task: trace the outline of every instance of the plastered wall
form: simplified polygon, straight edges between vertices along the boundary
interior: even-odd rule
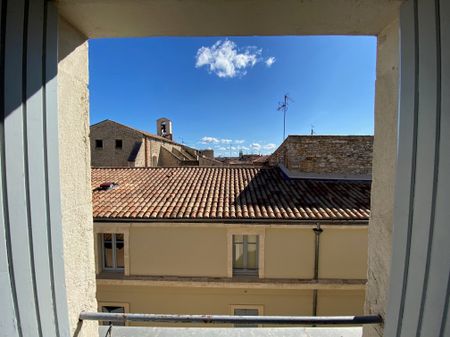
[[[314,275],[314,262],[315,236],[312,228],[300,229],[291,229],[285,228],[281,229],[272,228],[266,229],[265,244],[265,276],[269,278],[298,278],[311,279]]]
[[[334,278],[365,279],[367,276],[367,251],[368,239],[367,228],[349,228],[344,230],[328,228],[321,233],[320,238],[319,278]]]
[[[365,290],[319,290],[318,295],[317,314],[325,316],[340,315],[359,315],[363,314],[363,310]]]
[[[177,227],[171,228],[170,225],[166,227],[139,227],[130,229],[130,244],[129,248],[130,256],[130,274],[139,275],[165,275],[188,276],[210,276],[214,277],[227,275],[227,263],[226,228],[197,228]]]
[[[397,121],[399,58],[399,24],[397,19],[384,29],[378,36],[377,58],[377,73],[375,111],[375,130],[373,159],[371,207],[371,216],[369,224],[368,261],[368,285],[365,306],[365,313],[370,314],[379,314],[385,318],[388,296],[389,274],[391,257],[392,241],[392,232],[394,201],[395,172],[397,153]],[[379,337],[383,335],[383,325],[369,325],[364,328],[364,337]]]
[[[88,60],[88,42],[84,36],[62,19],[59,19],[59,26],[58,101],[59,136],[63,237],[64,249],[65,277],[71,334],[78,330],[77,336],[95,336],[97,332],[97,322],[85,322],[80,330],[78,326],[78,317],[81,311],[95,311],[97,307],[95,295],[96,291],[95,274],[95,260],[93,236],[92,208],[90,182],[90,148],[88,135],[89,131]]]
[[[107,286],[103,285],[98,287],[98,304],[106,303],[127,304],[129,312],[173,314],[232,314],[233,306],[241,306],[258,307],[263,315],[312,315],[313,290],[277,290],[243,289],[182,288],[141,286]],[[354,315],[362,313],[364,298],[364,290],[337,291],[329,290],[321,290],[318,294],[318,315]]]
[[[217,226],[205,224],[180,225],[167,223],[155,225],[140,223],[128,225],[122,230],[129,233],[128,251],[130,275],[172,276],[225,277],[230,276],[231,255],[231,238],[229,234],[257,230],[260,237],[260,258],[263,259],[264,278],[281,278],[312,279],[314,275],[315,247],[315,235],[311,226],[300,227],[252,226]],[[365,279],[367,274],[367,226],[347,227],[324,228],[320,238],[319,261],[319,277],[331,279]],[[109,229],[120,233],[120,227],[98,223],[95,231],[100,233]]]

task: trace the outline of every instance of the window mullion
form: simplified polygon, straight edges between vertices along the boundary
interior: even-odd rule
[[[234,241],[234,235],[232,241],[232,261],[233,267],[234,267],[236,259],[236,245]]]
[[[256,236],[256,266],[255,266],[257,269],[259,274],[259,236]]]
[[[102,269],[105,269],[106,267],[106,263],[105,250],[105,246],[104,235],[102,232],[101,236],[102,258]]]
[[[116,271],[117,268],[116,255],[116,235],[114,234],[112,234],[112,253],[113,263],[113,267]]]
[[[248,256],[248,242],[247,237],[245,234],[243,237],[243,265],[244,269],[248,269],[248,260],[247,262]]]

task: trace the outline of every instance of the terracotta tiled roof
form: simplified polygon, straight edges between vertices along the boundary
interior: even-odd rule
[[[365,182],[347,181],[323,181],[304,179],[287,179],[279,168],[240,168],[218,167],[180,167],[176,168],[92,168],[93,208],[94,218],[134,219],[215,220],[295,220],[299,221],[310,220],[368,220],[370,212],[370,184]],[[98,190],[98,186],[105,182],[113,182],[119,185],[109,190]]]

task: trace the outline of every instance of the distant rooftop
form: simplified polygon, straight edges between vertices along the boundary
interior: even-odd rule
[[[127,219],[211,221],[238,220],[258,221],[262,220],[281,221],[316,221],[320,220],[335,221],[367,221],[370,214],[370,183],[358,181],[333,181],[305,179],[288,179],[279,168],[182,167],[172,168],[92,168],[93,208],[93,214],[95,219]],[[105,182],[113,182],[119,185],[113,190],[97,190],[98,186]]]
[[[120,126],[136,132],[140,133],[144,136],[158,140],[169,143],[176,144],[178,144],[176,142],[167,138],[166,138],[144,131],[125,125],[109,119],[104,119],[106,120],[101,121],[90,126],[91,128],[99,126],[105,123],[105,122],[109,122],[114,123]]]

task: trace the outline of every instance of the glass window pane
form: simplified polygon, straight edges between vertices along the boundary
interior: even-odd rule
[[[112,240],[112,235],[110,234],[103,234],[103,247],[104,263],[104,267],[107,268],[111,268],[114,266],[113,263]]]
[[[233,242],[236,243],[243,243],[243,237],[245,236],[241,235],[233,235]]]
[[[257,243],[257,235],[248,235],[247,238],[248,243]]]
[[[244,268],[243,249],[243,244],[234,244],[234,255],[233,268],[236,269],[240,269]]]
[[[116,264],[117,268],[124,268],[124,249],[123,234],[116,234]]]
[[[247,258],[247,269],[256,269],[258,268],[257,249],[257,245],[255,244],[248,244],[247,247],[248,247]]]
[[[258,309],[234,309],[234,315],[243,316],[258,316]]]

